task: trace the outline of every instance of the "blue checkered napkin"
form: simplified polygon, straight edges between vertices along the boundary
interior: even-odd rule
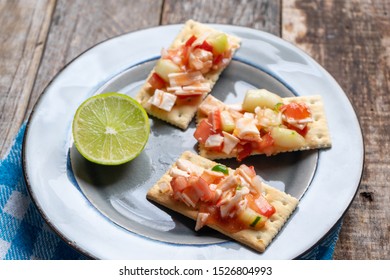
[[[69,246],[52,231],[46,224],[35,207],[27,193],[26,186],[22,172],[21,153],[21,149],[25,128],[24,124],[20,130],[10,151],[6,157],[0,161],[0,259],[12,259],[16,260],[33,259],[80,259],[85,258]]]
[[[16,260],[29,259],[85,259],[85,257],[74,250],[58,237],[46,224],[35,207],[27,193],[26,186],[22,172],[21,155],[21,150],[25,128],[25,123],[21,128],[8,155],[0,162],[0,259],[12,259]],[[305,255],[300,259],[332,259],[334,248],[337,241],[341,223],[318,245]]]

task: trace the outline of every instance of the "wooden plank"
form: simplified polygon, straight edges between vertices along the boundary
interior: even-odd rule
[[[159,25],[160,15],[162,0],[144,0],[141,5],[139,1],[135,0],[116,0],[113,6],[113,2],[104,0],[77,0],[71,1],[59,0],[55,10],[46,48],[44,53],[42,62],[32,94],[27,113],[28,115],[42,92],[51,79],[69,62],[79,54],[98,43],[112,37],[129,32],[145,28]]]
[[[280,1],[256,0],[236,0],[232,1],[220,0],[191,0],[187,1],[173,0],[166,0],[164,4],[162,19],[162,24],[168,24],[183,23],[190,18],[204,23],[216,23],[250,27],[272,33],[276,35],[280,35]]]
[[[304,0],[284,0],[283,4],[282,23],[282,36],[307,52],[323,65],[335,78],[347,94],[354,106],[359,117],[364,137],[366,153],[364,173],[358,193],[346,215],[334,256],[335,259],[390,259],[390,209],[390,158],[388,154],[390,150],[390,131],[389,122],[390,100],[390,33],[390,2],[386,0],[350,0],[346,1],[324,0],[320,1]]]
[[[2,158],[8,150],[15,135],[23,121],[32,88],[42,55],[50,23],[52,12],[55,5],[55,0],[25,1],[12,1],[0,0],[0,32],[2,43],[0,46],[0,101],[0,157]]]

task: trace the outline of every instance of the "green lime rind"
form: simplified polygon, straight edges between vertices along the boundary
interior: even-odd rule
[[[132,98],[124,94],[113,92],[101,94],[91,97],[83,102],[76,111],[73,121],[72,130],[75,145],[80,154],[88,160],[92,162],[104,165],[119,165],[130,161],[137,157],[144,149],[149,137],[150,127],[148,115],[142,106]]]

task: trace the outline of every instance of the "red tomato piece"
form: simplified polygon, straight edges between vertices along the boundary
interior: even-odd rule
[[[309,129],[307,125],[302,129],[297,128],[297,127],[292,125],[288,123],[286,123],[284,124],[288,127],[287,128],[295,131],[304,137],[305,137]]]
[[[240,145],[239,150],[237,157],[238,162],[239,161],[243,161],[242,160],[247,157],[251,154],[253,150],[252,145],[251,143],[248,143],[244,144],[237,144]]]
[[[199,46],[197,47],[207,51],[212,52],[213,52],[213,48],[206,40]]]
[[[176,192],[181,192],[188,187],[188,183],[187,179],[183,176],[180,176],[173,178],[171,182],[171,186],[173,190],[174,194]]]
[[[198,38],[194,35],[193,35],[186,41],[185,45],[186,47],[190,47],[197,39]]]
[[[215,134],[214,130],[213,132],[213,126],[205,119],[201,121],[197,127],[194,133],[194,137],[196,138],[199,143],[204,144],[210,135]]]
[[[260,143],[259,141],[258,147],[259,151],[263,151],[270,147],[272,147],[274,143],[274,140],[271,135],[269,131],[268,133],[267,133],[261,137],[262,141]]]
[[[187,188],[182,192],[182,193],[186,195],[193,203],[194,204],[195,204],[199,201],[200,197],[198,193],[195,188],[191,187]]]
[[[215,56],[213,60],[213,65],[217,65],[222,61],[223,57],[223,55],[221,54],[216,56]]]
[[[166,83],[158,74],[154,72],[150,78],[149,78],[148,82],[151,86],[152,88],[157,89],[161,89],[166,87]]]
[[[212,126],[214,131],[217,132],[221,132],[222,130],[222,128],[221,113],[219,109],[216,109],[212,111],[208,114],[208,121]]]
[[[262,215],[267,217],[268,218],[272,216],[275,212],[276,211],[273,205],[272,205],[267,201],[263,195],[259,195],[261,196],[257,198],[255,202],[259,210]]]
[[[214,196],[214,192],[209,188],[209,185],[203,178],[199,177],[195,177],[194,181],[193,179],[192,181],[190,177],[190,184],[196,191],[201,200],[205,202],[213,200]]]
[[[296,120],[300,120],[303,119],[308,118],[312,115],[311,114],[310,110],[305,103],[299,103],[293,102],[288,104],[281,106],[280,111],[288,118],[292,118]]]

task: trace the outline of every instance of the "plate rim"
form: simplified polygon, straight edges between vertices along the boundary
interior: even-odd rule
[[[42,91],[34,105],[27,119],[22,145],[22,171],[28,193],[33,203],[39,212],[46,224],[66,243],[72,248],[83,255],[91,259],[99,259],[99,258],[76,243],[72,241],[60,231],[50,219],[38,202],[38,199],[35,194],[27,170],[27,159],[26,150],[28,134],[30,130],[32,119],[36,112],[37,108],[52,85],[63,72],[73,63],[86,53],[99,46],[107,42],[136,33],[140,33],[151,30],[163,29],[167,27],[180,27],[184,24],[170,24],[166,25],[162,25],[149,27],[128,32],[111,37],[101,41],[89,47],[73,58],[59,69]],[[317,61],[299,47],[288,41],[271,33],[265,31],[243,26],[225,24],[209,23],[205,24],[216,27],[230,28],[238,30],[246,30],[250,32],[256,32],[264,35],[269,36],[277,41],[287,44],[297,53],[314,62],[324,72],[322,73],[334,80],[335,84],[345,96],[355,115],[361,137],[362,147],[362,160],[360,168],[360,174],[355,191],[350,199],[349,203],[342,212],[340,217],[326,233],[309,248],[293,259],[298,259],[309,252],[326,238],[334,229],[344,217],[348,210],[351,206],[358,192],[364,172],[365,162],[365,140],[363,136],[361,123],[355,107],[350,98],[341,87],[334,77]],[[272,75],[284,84],[288,84],[284,80],[277,76]]]

